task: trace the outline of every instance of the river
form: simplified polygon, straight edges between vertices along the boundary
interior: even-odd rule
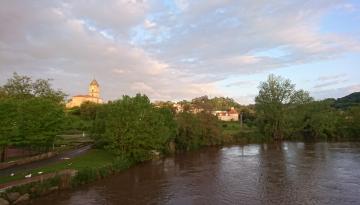
[[[133,167],[123,172],[75,190],[65,191],[35,200],[31,204],[71,205],[84,204],[96,205],[101,204],[201,204],[314,204],[360,204],[360,143],[304,143],[286,142],[278,145],[257,144],[242,146],[220,147],[211,147],[170,157],[163,160],[147,162]]]

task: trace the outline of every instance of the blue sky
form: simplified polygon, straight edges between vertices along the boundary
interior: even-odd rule
[[[253,1],[249,0],[201,0],[197,1],[183,0],[110,0],[105,5],[102,1],[88,0],[36,1],[4,0],[0,9],[0,23],[2,27],[0,31],[0,85],[15,72],[32,76],[36,78],[51,78],[55,87],[61,88],[70,95],[82,94],[86,93],[88,83],[95,77],[101,85],[101,95],[105,100],[116,99],[125,94],[133,95],[139,92],[147,94],[152,100],[176,100],[189,99],[202,95],[215,96],[229,96],[244,104],[253,103],[258,90],[257,86],[272,73],[288,78],[300,89],[308,90],[316,99],[332,97],[337,98],[360,90],[360,1],[351,0],[324,0],[310,1],[296,0],[292,1],[280,0]]]

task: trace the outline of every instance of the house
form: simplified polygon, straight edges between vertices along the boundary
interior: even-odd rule
[[[226,121],[239,121],[239,114],[235,109],[234,107],[231,107],[230,110],[226,111],[213,111],[212,114],[218,117],[219,120]]]

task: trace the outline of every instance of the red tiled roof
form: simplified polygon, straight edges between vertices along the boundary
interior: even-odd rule
[[[229,110],[228,113],[231,114],[238,114],[238,113],[234,108],[233,110]]]

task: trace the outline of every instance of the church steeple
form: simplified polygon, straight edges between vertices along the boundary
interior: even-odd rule
[[[89,95],[93,97],[99,98],[100,96],[100,87],[98,83],[95,79],[93,79],[90,84],[89,87]]]

